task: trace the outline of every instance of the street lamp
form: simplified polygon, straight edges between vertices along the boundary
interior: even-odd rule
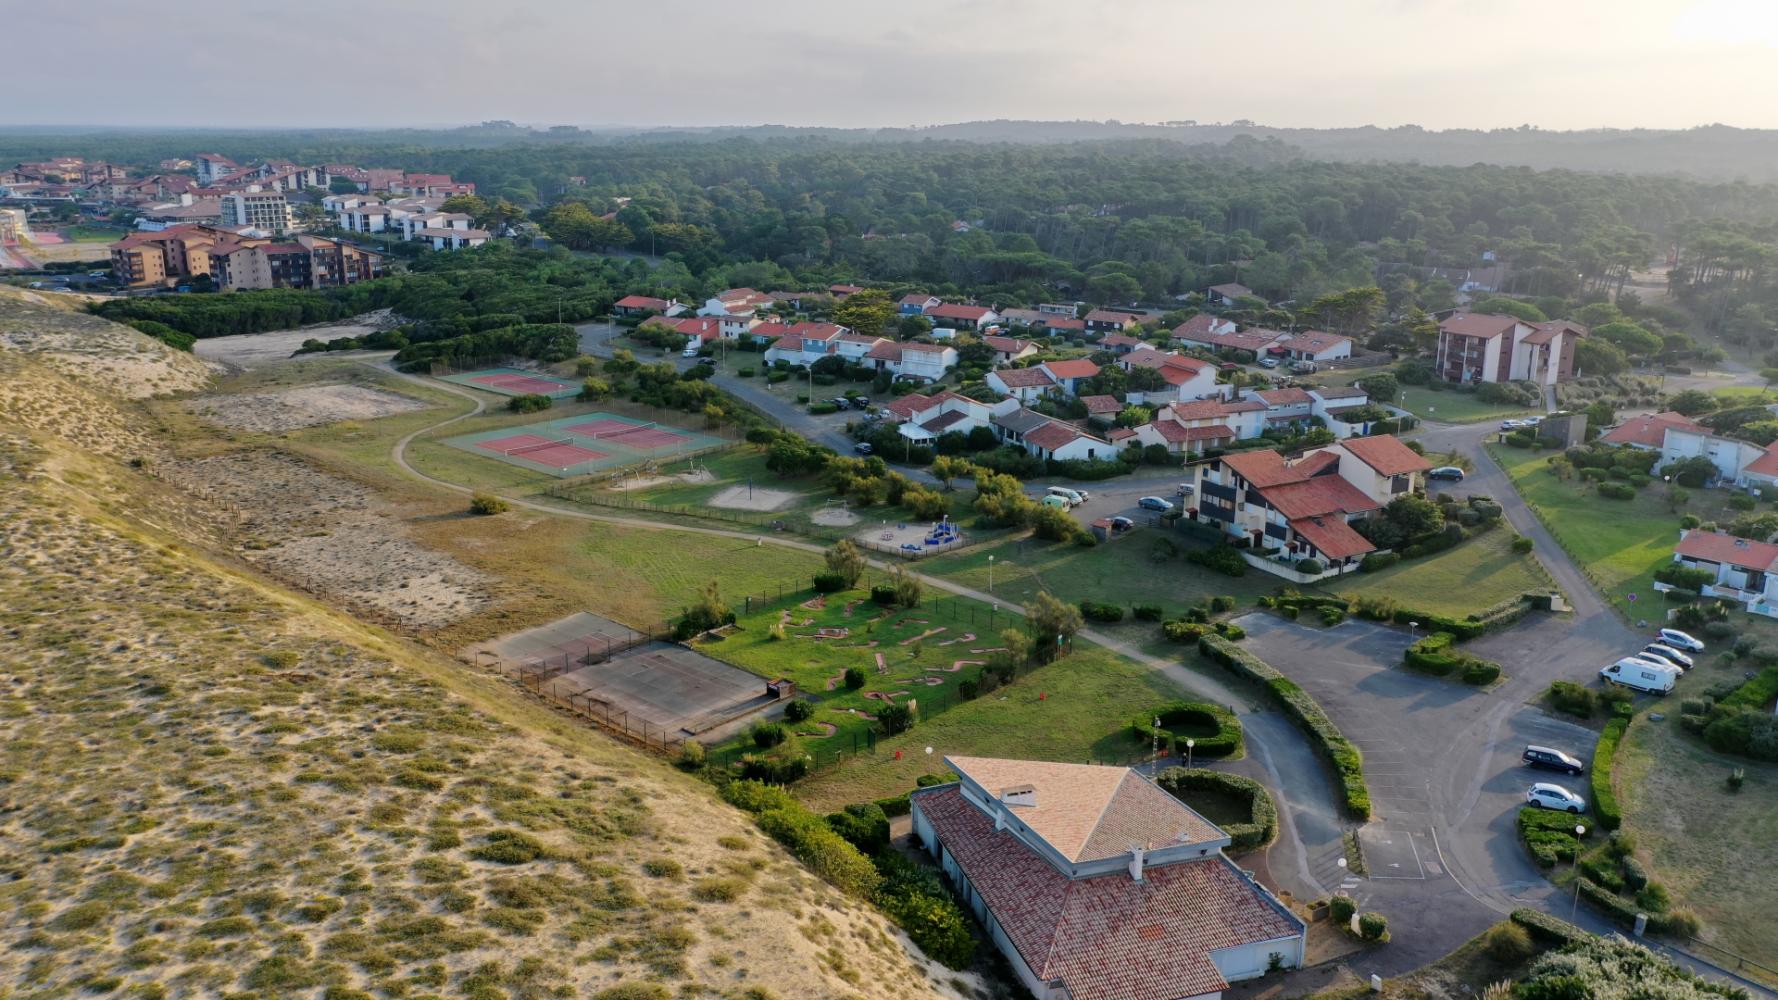
[[[1586,830],[1586,826],[1577,824],[1574,829],[1576,836],[1576,846],[1574,854],[1574,874],[1575,890],[1573,903],[1571,907],[1570,923],[1574,921],[1577,916],[1580,885],[1580,878],[1578,872],[1579,857],[1581,850],[1580,838],[1584,837]]]
[[[1188,768],[1192,767],[1192,751],[1195,746],[1195,739],[1189,737],[1186,742],[1188,753]]]
[[[1161,724],[1160,718],[1156,717],[1153,724],[1151,740],[1151,758],[1158,761],[1159,757],[1158,746],[1159,732]]]
[[[990,554],[988,557],[988,591],[992,594],[993,586],[993,573],[994,555]]]

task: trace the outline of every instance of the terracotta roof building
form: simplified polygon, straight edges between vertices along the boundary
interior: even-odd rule
[[[1708,429],[1696,421],[1678,412],[1666,411],[1629,417],[1617,426],[1604,433],[1599,439],[1603,443],[1618,445],[1630,445],[1647,449],[1662,449],[1667,429],[1672,428],[1708,434]]]
[[[960,781],[916,791],[911,798],[914,833],[953,881],[1033,996],[1079,1000],[1212,1000],[1232,981],[1257,977],[1274,963],[1293,968],[1302,962],[1305,924],[1222,854],[1227,835],[1148,779],[1127,768],[964,757],[946,758]]]

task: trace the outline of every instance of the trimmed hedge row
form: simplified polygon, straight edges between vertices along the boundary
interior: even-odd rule
[[[1157,734],[1152,720],[1159,718],[1163,726],[1158,735],[1170,753],[1177,755],[1181,746],[1179,738],[1164,727],[1191,723],[1214,726],[1217,731],[1214,737],[1194,737],[1193,757],[1219,758],[1237,755],[1243,750],[1243,734],[1239,719],[1227,708],[1210,702],[1176,701],[1167,703],[1132,719],[1131,730],[1137,740],[1153,741]]]
[[[1591,787],[1591,807],[1600,825],[1607,830],[1618,830],[1622,820],[1621,809],[1613,791],[1611,778],[1615,750],[1627,728],[1630,719],[1615,714],[1606,724],[1597,743],[1592,760],[1589,779]]]
[[[1435,632],[1413,644],[1404,651],[1404,662],[1409,668],[1437,676],[1446,676],[1459,672],[1464,682],[1476,685],[1490,684],[1501,675],[1500,664],[1454,650],[1456,637],[1450,632]]]
[[[1778,666],[1769,667],[1722,699],[1719,704],[1732,708],[1743,707],[1762,711],[1778,697]]]
[[[1354,818],[1367,819],[1371,816],[1371,803],[1363,773],[1362,754],[1339,730],[1308,693],[1268,664],[1223,638],[1207,635],[1199,639],[1199,649],[1202,654],[1240,676],[1264,687],[1293,721],[1310,735],[1339,778],[1342,788],[1344,809]]]
[[[1243,851],[1258,849],[1269,845],[1278,835],[1278,818],[1276,808],[1267,790],[1258,782],[1240,775],[1195,768],[1170,767],[1159,772],[1154,778],[1157,784],[1178,798],[1184,799],[1183,791],[1204,790],[1245,797],[1249,804],[1249,820],[1244,823],[1225,824],[1221,829],[1230,836],[1232,850]]]
[[[797,802],[783,789],[753,781],[737,780],[724,787],[722,795],[728,802],[754,814],[761,829],[787,847],[791,853],[827,882],[852,895],[869,899],[882,880],[875,866],[859,849],[835,832],[825,819]]]
[[[1565,946],[1592,937],[1590,933],[1564,920],[1539,911],[1521,908],[1513,911],[1508,917],[1512,922],[1526,929],[1532,937],[1543,943],[1556,946]]]
[[[1541,867],[1550,868],[1558,862],[1572,861],[1579,849],[1579,842],[1573,831],[1578,818],[1566,812],[1552,812],[1527,806],[1521,808],[1517,817],[1516,824],[1521,836],[1534,859]],[[1589,826],[1588,837],[1593,833],[1593,828]]]

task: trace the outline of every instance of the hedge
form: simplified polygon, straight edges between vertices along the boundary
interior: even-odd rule
[[[1554,812],[1526,806],[1521,808],[1516,820],[1517,829],[1536,862],[1543,868],[1551,868],[1559,861],[1572,861],[1579,848],[1579,842],[1572,831],[1579,818],[1565,812]],[[1592,834],[1593,828],[1589,826],[1588,836]]]
[[[1260,659],[1221,637],[1207,635],[1199,639],[1199,650],[1203,655],[1234,673],[1265,688],[1290,718],[1311,737],[1340,780],[1345,811],[1354,818],[1367,819],[1371,816],[1371,803],[1363,772],[1362,754],[1339,730],[1307,692]]]
[[[1449,651],[1455,646],[1456,638],[1451,632],[1441,632],[1433,633],[1415,642],[1404,651],[1404,661],[1410,668],[1439,676],[1449,675],[1461,664],[1462,656]]]
[[[1192,750],[1193,757],[1220,758],[1238,755],[1243,750],[1243,734],[1239,720],[1230,709],[1210,702],[1173,701],[1133,718],[1130,729],[1137,740],[1152,741],[1157,735],[1152,721],[1159,717],[1163,726],[1158,735],[1171,754],[1178,755],[1183,743],[1164,727],[1182,723],[1195,723],[1213,725],[1217,731],[1216,735],[1208,737],[1194,737],[1195,744]]]
[[[1734,708],[1744,707],[1756,710],[1762,710],[1769,706],[1778,695],[1778,665],[1766,669],[1721,700],[1720,704],[1725,707]]]
[[[1278,818],[1276,808],[1267,790],[1258,782],[1240,775],[1195,768],[1169,767],[1155,775],[1156,784],[1182,800],[1182,792],[1188,790],[1208,790],[1245,798],[1249,805],[1249,820],[1244,823],[1225,824],[1220,828],[1231,837],[1231,847],[1238,851],[1255,850],[1269,845],[1278,835]]]
[[[1589,779],[1591,787],[1591,807],[1600,825],[1608,831],[1618,829],[1622,820],[1621,809],[1613,791],[1611,778],[1615,749],[1627,729],[1629,719],[1615,714],[1606,724],[1597,743],[1592,760]]]
[[[1521,908],[1513,911],[1509,916],[1510,921],[1522,926],[1536,939],[1545,944],[1564,946],[1592,937],[1590,933],[1566,921],[1540,911]]]
[[[1079,607],[1082,614],[1087,620],[1103,623],[1114,623],[1121,622],[1125,614],[1124,608],[1118,604],[1089,601],[1080,601]]]
[[[1244,576],[1248,568],[1248,564],[1237,549],[1228,545],[1218,545],[1213,547],[1188,551],[1185,556],[1186,560],[1232,577]]]
[[[762,830],[787,847],[791,853],[826,881],[845,892],[861,898],[869,898],[880,882],[880,876],[872,862],[854,846],[832,830],[823,818],[798,804],[792,807],[774,809],[757,816]]]

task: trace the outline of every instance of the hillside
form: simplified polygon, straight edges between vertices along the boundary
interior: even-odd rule
[[[554,714],[509,686],[273,584],[247,565],[209,549],[203,533],[186,523],[178,490],[154,472],[163,451],[130,401],[116,399],[111,356],[83,370],[74,351],[43,360],[7,343],[0,356],[0,624],[9,653],[0,669],[0,711],[9,737],[0,755],[1,995],[317,997],[411,996],[496,997],[593,996],[618,983],[659,983],[622,996],[714,995],[907,997],[939,995],[882,917],[816,879],[701,783]],[[180,370],[184,362],[143,349],[135,361]],[[6,324],[35,322],[8,307]]]

